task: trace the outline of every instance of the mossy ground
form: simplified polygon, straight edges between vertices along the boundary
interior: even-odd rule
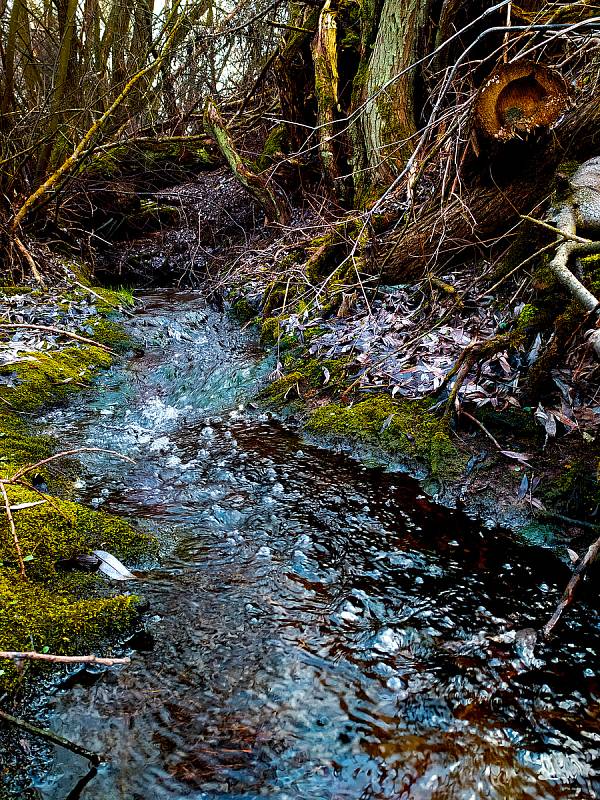
[[[0,398],[11,408],[19,412],[33,413],[49,403],[63,401],[75,390],[87,387],[98,369],[110,366],[112,360],[110,355],[103,349],[89,345],[73,345],[60,349],[42,352],[21,353],[21,358],[28,359],[0,368],[0,374],[13,382],[0,387]]]
[[[94,575],[65,571],[58,563],[95,549],[105,549],[129,563],[156,553],[156,543],[152,537],[122,520],[59,497],[46,495],[44,504],[14,511],[14,519],[26,566],[26,579],[20,577],[13,538],[6,513],[0,510],[0,650],[21,650],[36,649],[59,653],[73,653],[92,648],[108,636],[113,637],[128,627],[136,613],[137,597],[127,594],[113,596],[103,581]],[[44,499],[34,488],[11,484],[10,479],[19,468],[35,464],[60,448],[50,437],[41,435],[34,429],[31,415],[50,404],[65,402],[72,393],[88,387],[96,372],[111,365],[112,356],[97,346],[71,343],[60,348],[18,354],[28,360],[6,365],[0,371],[0,479],[7,481],[6,488],[11,507]],[[128,302],[125,294],[108,292],[96,306],[98,314],[84,321],[88,333],[115,349],[127,340],[117,322],[106,317],[116,306]],[[4,661],[0,666],[0,690],[16,688],[25,672],[17,669],[12,661]],[[68,482],[58,478],[51,465],[38,470],[38,476],[53,490],[60,486],[63,496],[68,490]]]
[[[316,435],[348,440],[369,445],[375,445],[393,456],[416,459],[427,466],[432,476],[438,478],[452,478],[464,472],[465,458],[456,448],[443,421],[437,418],[430,409],[428,403],[420,401],[397,401],[384,394],[374,395],[347,406],[336,403],[330,403],[312,411],[307,422],[307,430]]]

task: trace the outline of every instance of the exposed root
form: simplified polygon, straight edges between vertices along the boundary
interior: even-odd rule
[[[446,375],[442,387],[447,385],[450,381],[454,379],[446,404],[444,418],[450,418],[456,408],[458,395],[460,390],[472,368],[478,360],[490,357],[508,348],[514,348],[522,341],[522,335],[518,332],[508,332],[496,336],[486,341],[474,343],[465,348],[452,368]]]

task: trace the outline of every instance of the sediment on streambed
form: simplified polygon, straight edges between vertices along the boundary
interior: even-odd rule
[[[60,443],[41,433],[36,423],[37,414],[48,406],[67,403],[74,393],[93,389],[93,380],[100,370],[108,368],[118,353],[132,346],[119,323],[119,311],[131,302],[131,294],[67,283],[60,288],[48,292],[15,286],[0,286],[0,481],[7,496],[0,503],[0,651],[38,651],[59,654],[77,654],[111,641],[130,627],[137,616],[138,596],[129,592],[116,592],[96,575],[64,568],[77,557],[100,548],[131,564],[156,556],[157,545],[152,536],[124,521],[70,500],[77,472],[75,457],[51,459],[61,451]],[[40,668],[3,660],[0,666],[0,691],[24,689],[27,679]],[[5,506],[11,509],[12,522]]]

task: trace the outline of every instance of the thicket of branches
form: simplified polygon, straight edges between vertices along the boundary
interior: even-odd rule
[[[430,273],[474,250],[493,262],[508,246],[524,215],[544,215],[553,173],[562,160],[596,155],[600,117],[598,7],[590,0],[568,3],[529,0],[518,6],[510,1],[462,3],[451,0],[345,0],[218,3],[214,0],[177,0],[155,8],[152,0],[5,0],[0,6],[0,216],[5,267],[16,261],[35,271],[36,264],[24,242],[28,226],[57,212],[52,204],[86,161],[112,144],[139,142],[142,148],[158,141],[208,137],[265,210],[268,220],[286,224],[295,205],[320,203],[328,222],[334,224],[333,256],[390,279]],[[560,77],[567,101],[562,114],[540,126],[502,121],[496,138],[477,122],[476,106],[486,80],[500,64],[507,68],[524,64],[542,65]],[[248,164],[240,147],[244,135],[261,124],[263,133],[280,129],[276,145],[262,165]],[[539,85],[528,100],[540,101]]]

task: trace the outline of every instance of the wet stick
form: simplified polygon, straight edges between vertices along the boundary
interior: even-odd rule
[[[94,765],[100,764],[103,760],[101,756],[88,750],[82,746],[63,737],[47,729],[41,728],[0,710],[0,720],[19,729],[38,737],[81,756]]]
[[[96,341],[67,330],[50,326],[20,323],[9,323],[1,322],[0,329],[26,329],[35,330],[52,333],[74,339],[74,340],[97,347],[113,355],[117,354],[105,345]]]
[[[126,665],[131,663],[130,657],[100,657],[93,654],[87,655],[76,655],[72,656],[49,654],[51,653],[41,653],[33,651],[0,651],[0,659],[4,658],[14,660],[35,660],[53,663],[74,664],[78,663],[91,664],[97,664],[105,666]]]
[[[592,544],[583,558],[581,559],[564,591],[563,595],[553,615],[543,628],[543,633],[545,638],[549,638],[561,618],[563,613],[571,604],[573,600],[575,590],[580,582],[585,571],[596,559],[600,553],[600,536]]]

